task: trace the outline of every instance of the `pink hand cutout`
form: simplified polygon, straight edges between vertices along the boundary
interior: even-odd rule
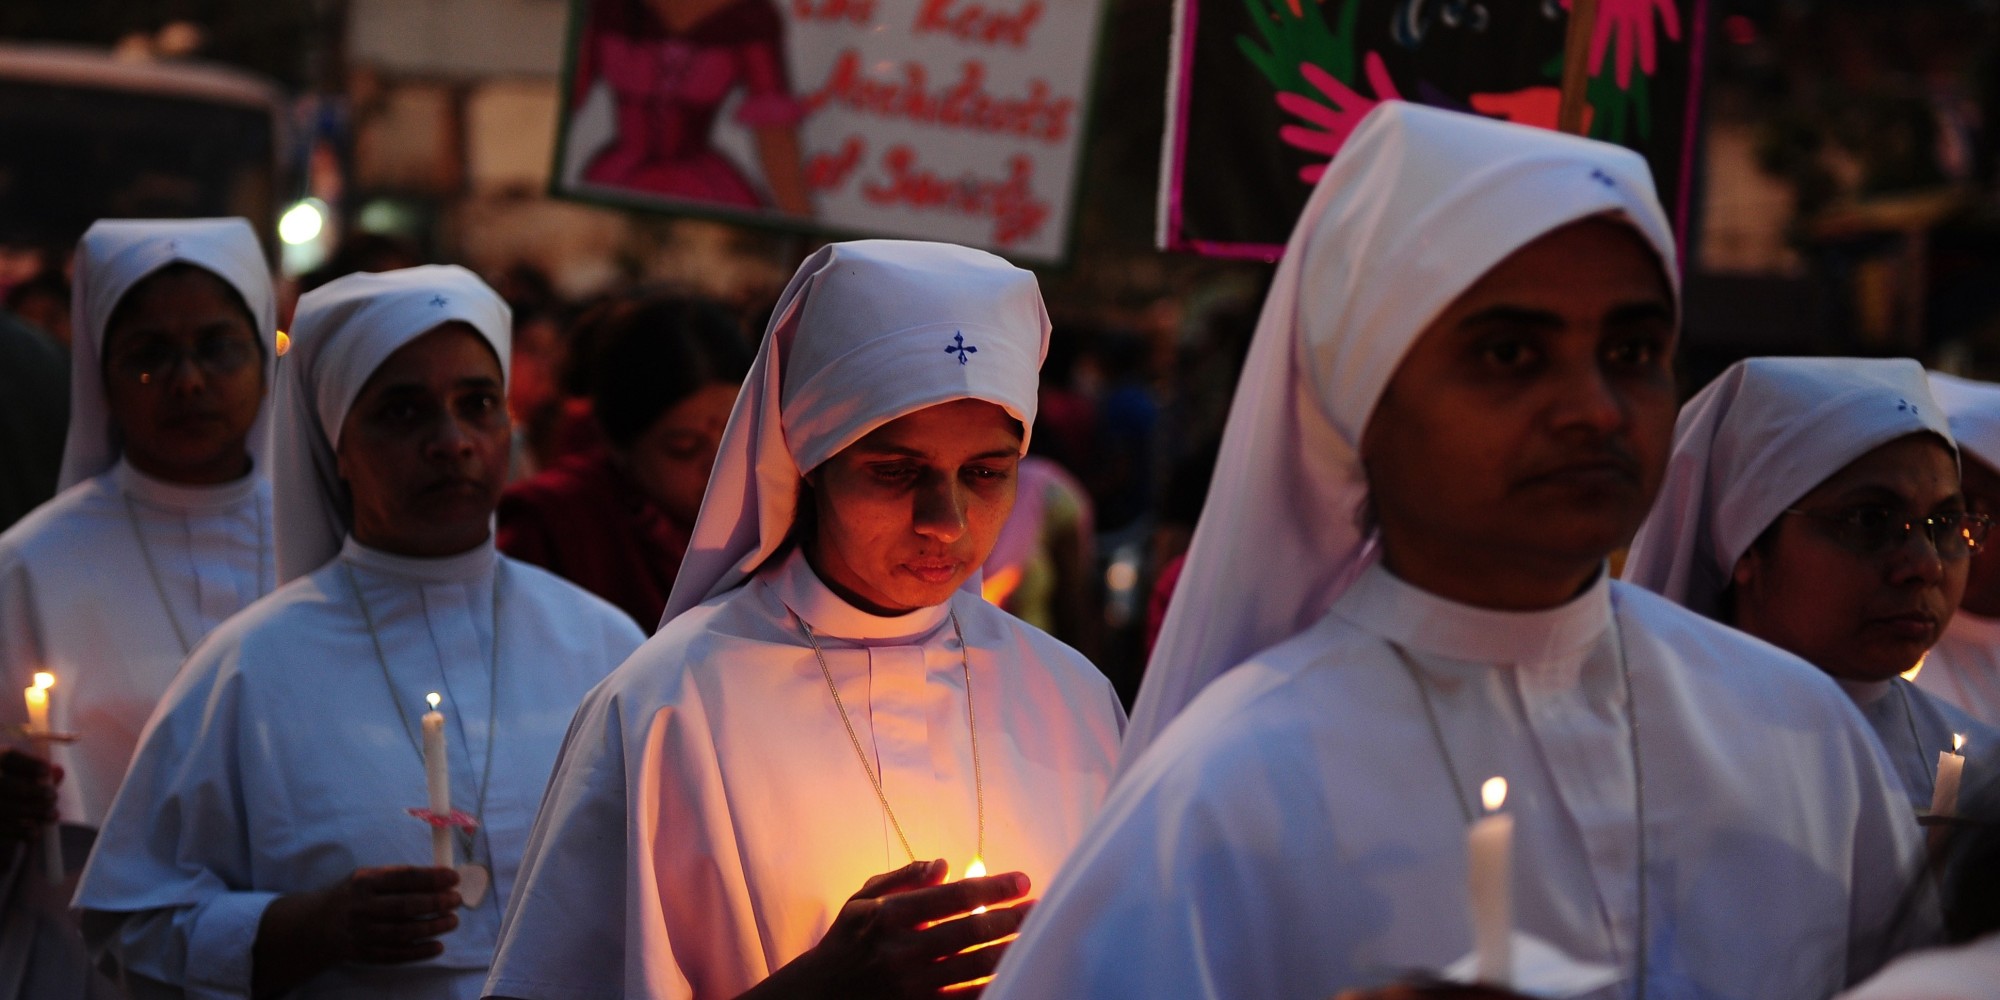
[[[1281,108],[1312,126],[1284,125],[1279,130],[1280,139],[1303,151],[1324,155],[1330,160],[1361,120],[1380,102],[1402,99],[1378,54],[1371,52],[1364,57],[1364,71],[1375,98],[1364,97],[1317,65],[1306,63],[1300,66],[1301,75],[1325,96],[1325,103],[1311,96],[1288,92],[1279,92],[1275,98]],[[1323,162],[1301,168],[1299,175],[1306,184],[1316,184],[1328,165]]]
[[[1609,47],[1615,35],[1618,49],[1616,81],[1620,90],[1629,88],[1634,62],[1648,76],[1657,72],[1657,38],[1653,21],[1656,13],[1669,41],[1680,41],[1680,18],[1674,0],[1599,0],[1597,19],[1593,30],[1589,59],[1590,73],[1594,76],[1602,72]],[[1571,8],[1570,0],[1563,0],[1564,9]]]

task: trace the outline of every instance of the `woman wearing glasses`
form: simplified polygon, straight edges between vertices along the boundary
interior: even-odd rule
[[[1951,749],[1957,734],[1979,747],[2000,744],[2000,735],[1904,680],[1947,626],[1966,586],[1969,556],[1988,534],[1989,518],[1968,512],[1960,484],[1957,449],[1920,365],[1909,359],[1753,358],[1734,365],[1687,404],[1679,417],[1666,487],[1634,542],[1625,571],[1627,578],[1802,657],[1839,682],[1877,733],[1913,805],[1930,806],[1938,751]]]
[[[67,915],[68,891],[49,882],[19,845],[59,815],[68,869],[80,869],[152,711],[188,652],[220,623],[272,589],[275,583],[270,487],[263,459],[267,387],[273,372],[274,299],[263,253],[252,227],[243,219],[97,221],[84,236],[76,252],[71,407],[59,494],[0,535],[0,687],[15,693],[51,675],[50,729],[81,734],[77,742],[0,751],[0,997],[10,997],[9,956],[31,956],[20,996],[77,996],[89,968]],[[0,733],[27,720],[23,697],[0,698]]]

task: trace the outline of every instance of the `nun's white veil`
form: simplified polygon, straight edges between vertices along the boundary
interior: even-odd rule
[[[1630,150],[1568,135],[1400,102],[1384,102],[1356,128],[1311,195],[1290,240],[1263,309],[1231,409],[1209,495],[1127,730],[1120,766],[1125,770],[1214,677],[1315,622],[1375,555],[1360,518],[1368,493],[1359,451],[1363,431],[1385,386],[1418,335],[1467,288],[1524,245],[1569,223],[1603,215],[1628,224],[1657,252],[1678,299],[1673,238],[1644,160]]]

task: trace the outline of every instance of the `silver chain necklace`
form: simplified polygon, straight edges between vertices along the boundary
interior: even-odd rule
[[[916,857],[887,799],[883,784],[862,745],[846,711],[814,629],[803,617],[793,612],[813,650],[851,744],[876,794],[880,805],[909,861],[914,862]],[[977,835],[974,859],[983,862],[984,846],[984,815],[982,766],[973,707],[972,683],[970,678],[968,649],[955,609],[948,607],[950,618],[961,649],[961,665],[965,684],[967,717],[974,768]]]
[[[476,825],[471,829],[455,828],[461,854],[469,863],[476,860],[474,849],[478,834],[483,830],[483,814],[492,771],[494,745],[497,741],[498,668],[500,647],[502,570],[504,563],[496,560],[493,583],[493,630],[489,679],[489,713],[484,758],[475,792],[475,806],[472,815]],[[342,560],[341,568],[362,612],[377,661],[393,702],[396,698],[396,691],[371,608],[350,566]],[[423,761],[422,741],[410,724],[407,712],[398,706],[397,716],[419,760]],[[461,713],[454,713],[461,739],[470,748],[471,742],[465,730]],[[448,694],[450,681],[440,671]]]
[[[1913,709],[1907,690],[1900,685],[1896,685],[1893,679],[1887,683],[1896,688],[1901,700],[1905,717],[1917,756],[1919,764],[1917,770],[1927,776],[1932,796],[1935,797],[1936,787],[1936,776],[1926,756],[1922,740],[1915,722]]]
[[[1613,636],[1628,722],[1628,742],[1633,764],[1635,817],[1637,914],[1634,962],[1637,1000],[1646,1000],[1648,957],[1647,845],[1645,802],[1639,728],[1627,653],[1614,607],[1610,624]],[[1386,640],[1408,674],[1419,695],[1431,735],[1452,785],[1455,800],[1468,828],[1475,822],[1475,814],[1450,752],[1423,672],[1409,652],[1399,642]]]
[[[130,495],[121,489],[119,494],[128,515],[128,520],[157,598],[181,648],[183,658],[190,654],[192,645],[175,613],[153,554],[140,526],[137,507]],[[257,513],[258,555],[256,569],[259,595],[270,593],[270,588],[266,586],[268,535],[263,504],[253,503]]]

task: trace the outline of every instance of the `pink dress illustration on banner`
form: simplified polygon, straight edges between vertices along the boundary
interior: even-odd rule
[[[784,21],[772,0],[593,0],[577,62],[571,106],[580,106],[600,78],[609,87],[615,110],[615,136],[585,165],[581,179],[591,184],[739,209],[774,209],[803,216],[811,212],[799,151],[798,128],[806,109],[792,94],[784,54]],[[764,183],[761,189],[713,144],[713,134],[722,106],[739,86],[746,92],[733,117],[754,135]]]

